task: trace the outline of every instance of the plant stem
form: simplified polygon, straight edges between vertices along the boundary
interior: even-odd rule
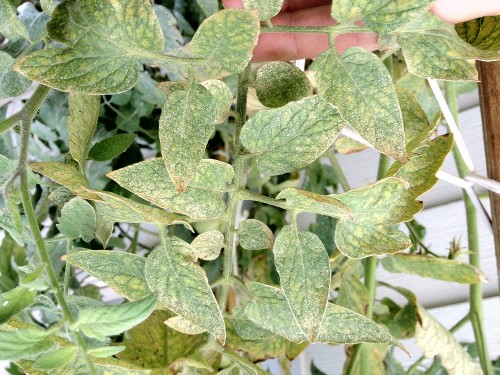
[[[237,190],[237,195],[240,200],[245,200],[263,203],[272,206],[285,210],[289,210],[290,208],[286,202],[274,199],[248,190],[243,188]]]
[[[28,168],[27,164],[29,144],[32,122],[40,106],[50,90],[47,86],[40,85],[35,91],[33,95],[20,113],[21,133],[21,139],[19,159],[16,174],[20,179],[20,186],[22,203],[29,228],[32,234],[39,257],[46,266],[46,270],[52,290],[61,308],[65,320],[71,324],[75,322],[67,302],[58,282],[56,273],[53,267],[42,236],[39,227],[33,207],[31,199],[28,181]],[[87,353],[87,347],[82,337],[78,332],[74,332],[75,337],[78,345],[82,351],[84,357],[89,370],[92,375],[97,374],[95,367]]]
[[[366,318],[373,319],[373,311],[375,298],[376,286],[377,259],[374,255],[366,259],[365,268],[364,283],[368,291],[368,304]],[[360,344],[361,348],[360,367],[360,374],[366,374],[370,373],[370,352],[371,344]],[[390,159],[385,155],[381,154],[380,156],[377,176],[377,180],[383,179],[389,167]]]
[[[0,122],[0,135],[1,135],[15,126],[20,122],[20,112],[17,113],[11,116]]]
[[[482,301],[482,287],[480,282],[470,285],[470,316],[482,369],[485,375],[492,375],[493,371],[489,356],[484,330],[483,310]],[[480,270],[480,251],[476,209],[472,201],[464,190],[464,200],[466,213],[468,237],[469,259],[469,263]],[[451,111],[458,124],[458,106],[456,86],[453,82],[445,82],[446,98]],[[464,178],[468,171],[467,167],[464,162],[457,147],[453,146],[453,153],[457,168],[460,177]]]
[[[71,273],[71,265],[67,262],[66,261],[65,268],[63,291],[64,295],[66,296],[68,295],[69,285]],[[68,255],[71,253],[73,242],[72,240],[67,240],[67,247],[66,254]]]
[[[344,191],[345,192],[349,191],[351,188],[343,171],[339,163],[335,153],[331,148],[327,153],[327,157],[329,158],[330,162],[335,174],[339,179],[342,187]]]
[[[234,159],[232,164],[235,170],[234,189],[229,198],[227,211],[225,217],[227,224],[225,235],[225,245],[223,259],[223,278],[225,282],[222,284],[221,291],[218,297],[218,301],[222,311],[226,312],[230,283],[230,279],[233,272],[233,262],[235,238],[235,226],[239,200],[237,193],[239,189],[244,187],[244,171],[245,159],[240,157],[242,150],[242,146],[240,142],[240,136],[241,130],[246,120],[246,113],[248,93],[248,84],[250,69],[248,65],[238,78],[237,111],[236,128],[234,138],[234,144],[233,149]]]
[[[261,33],[271,33],[275,32],[284,33],[305,33],[324,34],[337,35],[345,33],[353,33],[370,32],[371,30],[366,26],[360,26],[349,24],[338,24],[340,25],[324,26],[285,26],[273,25],[272,27],[266,26],[261,26]]]

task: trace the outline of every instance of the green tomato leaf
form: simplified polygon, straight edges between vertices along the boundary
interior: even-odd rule
[[[79,348],[75,346],[67,346],[47,354],[45,354],[37,358],[37,360],[33,363],[33,367],[37,369],[44,370],[51,370],[60,368],[65,366],[73,361],[78,353]]]
[[[203,12],[206,17],[207,17],[211,16],[219,11],[219,2],[216,0],[196,0],[197,5],[198,5]]]
[[[309,192],[304,190],[300,190],[292,188],[289,188],[282,191],[275,199],[285,199],[290,206],[290,208],[298,212],[308,212],[315,213],[336,218],[352,218],[353,214],[349,206],[332,197]]]
[[[308,232],[299,232],[295,226],[290,225],[283,227],[276,240],[273,250],[276,268],[280,278],[281,287],[298,323],[310,342],[314,342],[318,334],[326,307],[328,299],[331,273],[328,255],[324,246],[320,240],[315,234]]]
[[[35,298],[36,292],[35,290],[29,290],[28,288],[19,286],[15,288],[0,295],[0,324],[6,323],[8,321],[14,316],[19,313],[32,304]]]
[[[355,0],[351,1],[347,0],[336,0],[334,4],[332,4],[331,13],[332,17],[339,23],[351,23],[355,21],[363,19],[366,15],[370,14],[376,11],[391,1],[392,0]]]
[[[342,217],[338,220],[335,233],[335,242],[339,250],[345,255],[351,258],[362,258],[372,255],[378,255],[402,251],[411,246],[411,242],[407,235],[399,230],[396,225],[404,221],[410,221],[415,212],[413,205],[409,208],[404,207],[414,201],[413,197],[404,194],[408,185],[398,178],[388,178],[366,187],[352,190],[340,195],[330,195],[349,207],[353,213],[352,217]],[[422,206],[417,206],[419,211]]]
[[[94,232],[96,228],[96,214],[91,204],[79,197],[75,197],[63,206],[60,217],[58,221],[57,227],[65,237],[72,239],[82,238],[86,242],[90,242],[94,237]]]
[[[378,33],[387,33],[393,31],[406,24],[424,15],[430,8],[435,1],[436,0],[421,0],[417,2],[410,0],[391,0],[371,14],[366,15],[363,19],[366,24],[374,31]]]
[[[26,91],[30,85],[30,80],[20,75],[13,70],[13,65],[15,61],[10,55],[4,52],[0,51],[0,99],[2,99],[10,97],[14,97],[20,95]],[[7,0],[0,0],[0,3]],[[1,19],[0,22],[1,25]]]
[[[29,358],[45,352],[52,346],[54,342],[50,331],[46,331],[38,328],[27,328],[25,329],[17,329],[13,331],[0,331],[0,360],[6,360],[11,361],[25,358]]]
[[[230,111],[233,100],[233,95],[229,87],[223,82],[219,80],[208,80],[200,83],[210,92],[212,96],[214,101],[214,107],[217,113],[215,123],[222,123],[226,121]]]
[[[180,316],[176,316],[168,319],[164,323],[171,328],[179,332],[190,335],[195,335],[200,334],[206,332],[206,330],[197,326],[188,320]]]
[[[249,360],[255,363],[265,360],[271,357],[277,357],[284,354],[288,359],[292,360],[298,356],[310,343],[306,342],[299,344],[294,343],[282,337],[261,329],[261,328],[253,323],[241,312],[238,318],[229,320],[226,324],[228,337],[226,345],[230,349],[247,353]],[[251,338],[261,336],[263,338]],[[243,328],[244,324],[248,328]],[[247,333],[246,336],[243,332]],[[248,337],[246,340],[244,337]],[[236,307],[233,312],[237,309]]]
[[[259,20],[255,12],[232,9],[225,9],[208,18],[201,24],[193,38],[191,44],[191,48],[195,55],[199,57],[205,58],[210,65],[214,65],[220,70],[236,73],[242,71],[250,61],[254,47],[256,46],[260,29]]]
[[[128,331],[124,338],[125,351],[117,354],[117,357],[125,361],[128,361],[147,369],[164,368],[168,366],[176,360],[186,355],[206,337],[198,335],[196,336],[187,335],[174,330],[163,323],[174,315],[167,311],[156,310],[145,321]]]
[[[452,334],[437,321],[422,307],[418,305],[418,312],[419,318],[417,326],[416,324],[415,340],[427,358],[439,357],[444,368],[451,374],[464,374],[479,375],[483,373],[479,364],[474,361],[466,351],[456,340]]]
[[[85,199],[96,200],[100,200],[99,196],[90,191],[88,182],[85,176],[78,172],[78,170],[73,166],[65,163],[49,162],[43,162],[39,163],[33,163],[28,166],[35,172],[43,175],[63,186],[70,190],[75,194]]]
[[[162,159],[152,159],[109,173],[108,177],[140,197],[163,208],[167,209],[198,219],[216,218],[224,212],[226,205],[223,199],[227,190],[226,183],[234,177],[234,170],[230,165],[214,160],[205,159],[201,161],[196,174],[184,192],[180,195],[171,181]]]
[[[85,170],[85,165],[94,133],[96,129],[98,120],[100,104],[100,97],[87,95],[78,93],[71,93],[69,96],[69,110],[68,123],[69,141],[70,153],[74,160],[78,162],[81,170]]]
[[[484,17],[457,24],[455,25],[455,29],[460,37],[465,41],[475,47],[481,50],[500,51],[500,16],[491,16],[489,17]]]
[[[368,296],[368,291],[365,285],[355,276],[351,273],[347,273],[341,272],[341,283],[339,288],[338,297],[335,303],[340,306],[362,315],[366,315],[369,297]]]
[[[278,61],[280,62],[269,62],[258,69],[255,84],[257,97],[261,103],[268,107],[273,108],[281,107],[292,101],[297,101],[307,96],[311,95],[312,91],[311,83],[305,73],[297,67],[287,62]]]
[[[42,8],[42,9],[47,15],[52,16],[53,13],[58,3],[56,0],[40,0],[40,4]]]
[[[230,320],[231,324],[231,327],[237,335],[246,340],[255,340],[276,337],[276,335],[271,332],[261,328],[255,324],[245,315],[244,307],[240,306],[235,306],[232,311],[232,316]]]
[[[315,63],[315,70],[320,92],[334,105],[338,108],[341,114],[354,129],[379,151],[396,159],[406,159],[406,148],[403,120],[396,92],[390,75],[383,63],[376,55],[360,47],[349,48],[340,58],[335,50],[330,49],[319,56]]]
[[[28,241],[32,240],[31,235],[26,227],[22,227],[21,231],[19,231],[14,218],[12,214],[11,210],[5,208],[0,210],[0,227],[7,231],[12,237],[16,243],[22,246]]]
[[[401,254],[396,254],[382,259],[381,263],[386,270],[393,273],[406,273],[439,280],[454,282],[465,284],[471,284],[478,283],[486,279],[483,273],[471,265],[453,260],[419,255]]]
[[[150,254],[146,261],[145,275],[148,285],[158,298],[160,303],[197,326],[206,330],[214,335],[221,343],[225,343],[225,327],[223,318],[215,297],[210,289],[206,275],[202,268],[186,259],[185,255],[191,251],[189,244],[179,239],[174,237]]]
[[[102,341],[106,340],[106,336],[117,335],[134,327],[146,319],[156,307],[157,303],[155,296],[149,296],[145,298],[134,302],[125,303],[120,305],[108,305],[81,309],[79,315],[77,322],[74,324],[74,328],[82,331],[87,336]]]
[[[254,155],[259,171],[265,175],[279,175],[305,167],[322,155],[331,145],[344,125],[343,121],[338,112],[322,97],[318,95],[290,103],[284,107],[276,109],[260,111],[243,126],[241,133],[241,143]]]
[[[210,261],[218,258],[221,250],[224,246],[224,235],[220,232],[216,230],[212,230],[203,233],[196,237],[191,243],[191,247],[192,251],[197,258]]]
[[[137,136],[136,134],[124,133],[112,136],[101,141],[96,143],[90,150],[89,155],[89,159],[97,161],[104,161],[111,160],[117,157],[127,150],[131,146],[135,140]]]
[[[296,343],[307,341],[307,337],[302,330],[292,312],[284,293],[281,289],[263,284],[254,282],[251,282],[246,284],[253,297],[246,305],[244,311],[245,315],[256,325],[260,328],[278,335]]]
[[[16,68],[21,74],[61,91],[78,91],[90,94],[107,94],[123,92],[131,88],[137,80],[138,70],[136,59],[151,58],[151,52],[162,52],[164,45],[163,34],[150,2],[146,0],[130,1],[123,0],[115,1],[92,0],[83,4],[78,0],[65,0],[53,11],[52,20],[46,25],[50,38],[67,46],[63,48],[52,46],[24,57],[17,62]]]
[[[406,349],[385,329],[379,326],[371,320],[354,312],[331,303],[328,304],[317,341],[330,344],[343,344],[368,343],[383,343],[397,346],[406,352]]]
[[[453,26],[430,14],[426,14],[422,17],[398,30],[396,34],[410,72],[420,77],[447,80],[477,80],[477,72],[473,60],[495,60],[500,58],[498,51],[481,50],[472,46],[461,39],[457,34]]]
[[[283,5],[284,0],[243,0],[243,3],[246,9],[258,10],[260,19],[264,21],[268,22],[275,16],[279,13]]]
[[[269,227],[262,222],[258,220],[252,219],[248,219],[241,222],[238,231],[239,239],[241,247],[247,250],[257,250],[272,249],[274,242],[274,238],[273,233]]]
[[[15,9],[8,0],[0,0],[0,33],[13,42],[17,41],[19,39],[24,39],[28,40],[30,39],[28,31],[23,23],[19,19],[16,13]]]
[[[86,272],[109,285],[114,291],[132,301],[136,301],[145,298],[151,294],[144,275],[145,258],[135,255],[123,252],[115,251],[93,251],[79,251],[64,256],[63,260],[76,267],[80,268]]]
[[[113,356],[124,351],[126,347],[124,346],[111,346],[107,347],[102,347],[89,349],[87,352],[90,355],[97,358],[104,358],[108,357]]]
[[[208,141],[215,129],[214,125],[216,116],[214,99],[208,90],[202,86],[196,83],[188,86],[186,91],[177,91],[169,95],[163,108],[160,120],[159,135],[163,159],[171,179],[180,194],[184,191],[194,176],[205,151]]]
[[[413,93],[400,86],[395,86],[400,104],[403,117],[405,136],[407,144],[406,148],[409,153],[415,149],[419,144],[427,139],[433,129],[433,124],[429,123],[426,113]]]

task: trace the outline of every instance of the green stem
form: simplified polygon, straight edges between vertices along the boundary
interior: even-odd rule
[[[288,210],[292,208],[284,201],[277,200],[248,190],[243,188],[239,188],[237,192],[237,197],[238,195],[239,200],[245,200],[257,202],[262,203],[279,208],[284,210]]]
[[[484,330],[483,310],[482,301],[482,287],[480,282],[470,285],[470,317],[478,350],[481,366],[485,375],[492,375],[493,371],[489,356]],[[474,204],[464,190],[464,200],[466,212],[468,238],[469,258],[469,263],[480,270],[480,254],[479,237],[477,221],[477,213]],[[453,82],[446,82],[445,85],[447,102],[456,121],[458,124],[458,104],[456,87]],[[468,171],[467,167],[464,162],[457,147],[454,145],[453,153],[457,168],[460,177],[464,178]]]
[[[139,235],[140,231],[140,226],[137,224],[135,227],[134,235],[131,243],[129,252],[132,254],[136,254],[137,252]]]
[[[376,286],[377,257],[373,256],[368,258],[367,259],[365,265],[364,283],[368,291],[368,295],[367,318],[372,319],[373,317],[373,311],[375,298]],[[361,348],[360,367],[360,374],[369,374],[371,365],[370,360],[370,354],[371,344],[360,344]],[[383,179],[389,167],[390,159],[385,155],[380,155],[377,177],[377,181]]]
[[[237,193],[239,189],[244,187],[244,173],[245,159],[240,157],[242,150],[242,146],[240,142],[240,136],[241,130],[246,120],[246,113],[248,94],[248,83],[250,71],[250,66],[247,66],[245,70],[238,76],[237,111],[236,128],[234,138],[234,148],[233,152],[234,156],[233,165],[235,172],[234,184],[235,188],[229,198],[227,211],[225,217],[227,225],[225,233],[225,245],[223,259],[223,278],[225,281],[222,285],[220,293],[218,297],[218,301],[222,311],[226,312],[230,283],[230,279],[233,272],[233,256],[235,240],[235,225],[239,201]]]
[[[371,32],[370,28],[366,26],[358,26],[350,24],[338,24],[340,25],[324,26],[287,26],[273,25],[272,27],[266,26],[261,26],[261,33],[273,33],[277,32],[282,33],[305,33],[337,35],[345,33],[354,33]]]
[[[33,237],[38,254],[41,260],[46,266],[46,270],[52,290],[62,311],[64,319],[71,324],[75,322],[67,302],[58,282],[56,273],[53,267],[42,236],[38,224],[31,199],[28,181],[28,168],[27,164],[30,134],[33,120],[40,106],[50,90],[47,86],[40,85],[35,91],[32,97],[28,101],[20,113],[21,133],[21,138],[19,159],[19,163],[15,174],[20,178],[20,186],[22,203],[29,228]],[[87,348],[82,336],[77,332],[73,332],[78,345],[81,349],[89,370],[92,375],[97,374],[95,367],[87,353]]]
[[[0,122],[0,135],[1,135],[15,126],[20,123],[20,112],[17,113],[7,118]]]
[[[344,191],[345,192],[349,191],[351,188],[343,171],[339,163],[335,153],[334,150],[330,149],[327,153],[327,157],[329,158],[330,162],[335,174],[339,179],[342,187]]]
[[[68,295],[69,285],[71,274],[71,266],[68,261],[67,263],[66,261],[65,268],[64,280],[63,289],[64,295],[66,296]],[[67,240],[67,249],[66,254],[68,255],[71,253],[73,242],[72,240]]]

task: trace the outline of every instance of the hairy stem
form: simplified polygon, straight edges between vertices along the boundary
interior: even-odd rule
[[[289,210],[290,206],[284,201],[277,200],[248,190],[243,188],[237,190],[237,195],[240,200],[245,200],[257,202],[262,203],[279,208],[285,210]]]
[[[482,287],[480,282],[470,285],[470,318],[472,325],[476,342],[479,357],[484,374],[489,375],[493,374],[492,366],[489,358],[488,349],[484,332],[484,327],[482,297]],[[464,190],[464,200],[466,212],[468,238],[469,258],[469,263],[480,270],[480,253],[479,238],[477,220],[477,213],[474,204]],[[456,87],[453,82],[446,82],[446,98],[451,111],[458,124],[458,105]],[[453,153],[459,175],[462,179],[465,177],[468,171],[457,147],[454,145]]]
[[[344,192],[346,192],[351,189],[351,188],[337,158],[334,150],[330,149],[327,153],[327,157],[328,157],[335,174],[339,179]]]
[[[376,288],[376,281],[377,259],[374,255],[371,257],[367,258],[365,265],[365,270],[364,283],[368,291],[368,295],[367,318],[372,319],[373,317],[373,312]],[[368,344],[361,344],[360,371],[361,374],[370,373],[371,361],[370,355],[371,355],[370,349],[372,345]],[[377,181],[383,179],[389,167],[390,160],[386,155],[380,155],[377,177]]]
[[[33,237],[38,254],[41,260],[45,265],[51,288],[60,306],[65,320],[71,324],[75,322],[67,302],[59,284],[56,273],[53,267],[42,236],[40,230],[32,204],[28,181],[28,168],[27,164],[29,143],[32,122],[40,106],[50,90],[48,87],[40,85],[20,113],[21,133],[21,141],[19,159],[16,175],[20,178],[20,186],[22,203],[29,228]],[[78,332],[74,332],[75,339],[83,354],[87,365],[91,374],[98,374],[95,367],[87,353],[87,348],[82,336]]]
[[[1,135],[15,126],[20,123],[20,112],[17,113],[11,116],[0,122],[0,135]]]
[[[234,159],[232,164],[235,171],[235,175],[234,184],[235,188],[229,199],[225,222],[227,223],[225,234],[225,245],[223,259],[223,278],[225,281],[222,285],[220,293],[218,297],[218,301],[222,311],[226,311],[230,284],[230,278],[233,273],[233,260],[235,244],[235,226],[239,201],[237,193],[239,189],[244,187],[244,173],[245,159],[240,157],[242,150],[242,146],[240,142],[240,136],[241,130],[246,120],[246,112],[248,93],[248,84],[250,69],[248,65],[238,78],[237,109],[236,128],[234,139]]]

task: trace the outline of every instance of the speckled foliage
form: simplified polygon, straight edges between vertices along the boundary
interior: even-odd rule
[[[21,111],[4,120],[9,111],[0,106],[0,177],[3,193],[0,203],[0,227],[5,230],[0,253],[0,358],[32,374],[266,374],[258,362],[277,356],[283,369],[311,343],[356,345],[346,364],[347,373],[358,373],[369,362],[377,372],[388,367],[390,344],[405,350],[397,339],[415,337],[427,355],[439,355],[448,371],[477,373],[478,367],[447,332],[430,318],[411,292],[395,287],[409,302],[403,308],[391,300],[374,300],[376,256],[386,255],[380,262],[386,270],[469,284],[482,280],[481,271],[452,257],[445,260],[415,246],[401,227],[423,208],[418,198],[437,182],[436,175],[453,144],[453,137],[435,132],[441,118],[427,94],[426,78],[470,81],[477,77],[473,59],[499,59],[498,16],[456,26],[458,31],[428,13],[432,0],[335,0],[331,13],[338,23],[312,30],[330,37],[330,46],[304,71],[288,62],[250,63],[260,35],[276,31],[311,32],[310,27],[273,25],[272,18],[291,3],[280,1],[243,0],[244,9],[223,9],[217,0],[181,1],[113,0],[46,0],[31,2],[15,9],[9,0],[0,0],[0,31],[5,38],[0,45],[0,99],[22,94],[35,82]],[[352,190],[336,160],[336,152],[361,152],[370,145],[383,155],[378,180]],[[355,46],[340,54],[335,47],[337,35],[357,31],[379,33],[381,51],[371,52]],[[363,144],[348,138],[335,142],[347,125],[364,137]],[[98,286],[105,285],[116,292],[111,303]],[[302,213],[314,218],[310,227],[303,226]],[[397,159],[386,169],[387,156]],[[21,131],[4,134],[19,124]]]

